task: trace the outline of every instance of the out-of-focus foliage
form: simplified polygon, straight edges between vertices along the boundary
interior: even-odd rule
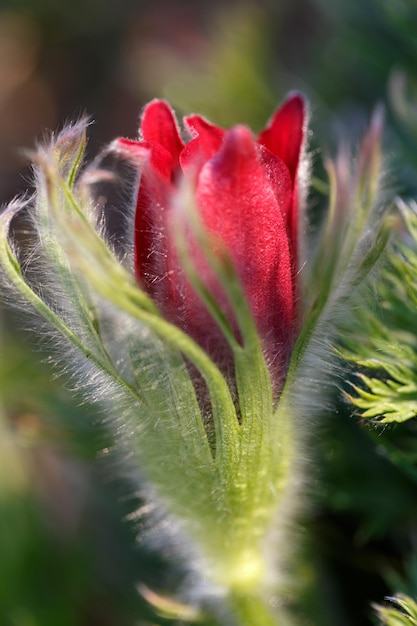
[[[308,79],[309,85],[323,102],[340,136],[360,128],[364,111],[375,105],[376,101],[384,102],[388,111],[387,152],[390,158],[388,185],[395,184],[395,189],[404,193],[417,193],[416,177],[416,147],[415,132],[411,128],[410,110],[404,115],[405,102],[404,91],[400,76],[406,76],[411,89],[414,85],[417,62],[417,41],[415,33],[417,21],[417,7],[414,0],[365,0],[361,3],[338,0],[329,4],[324,0],[314,0],[315,6],[321,9],[327,20],[327,36],[323,38],[321,51]],[[327,134],[329,117],[319,116],[320,134]],[[406,104],[415,109],[415,97]],[[333,117],[336,110],[337,118]]]
[[[402,211],[410,241],[397,243],[390,255],[387,267],[383,269],[381,277],[378,281],[377,303],[373,308],[363,307],[358,314],[357,336],[347,341],[347,349],[343,351],[347,357],[370,372],[359,374],[363,385],[355,385],[355,393],[348,397],[359,410],[362,417],[377,419],[384,423],[391,422],[400,422],[416,417],[417,413],[417,346],[414,331],[417,320],[417,286],[416,282],[417,264],[417,226],[416,205],[409,207],[401,203]]]
[[[394,598],[390,598],[391,606],[378,606],[377,608],[378,614],[381,620],[381,624],[388,626],[412,626],[417,624],[417,604],[411,598],[401,595]]]
[[[3,399],[0,423],[0,623],[5,626],[80,626],[85,624],[126,625],[137,623],[138,614],[158,624],[156,616],[139,594],[137,586],[141,583],[157,589],[163,580],[167,583],[167,569],[158,557],[136,544],[138,524],[146,527],[146,520],[131,514],[142,505],[124,464],[111,450],[112,440],[91,407],[80,405],[81,400],[62,387],[63,380],[51,382],[51,368],[40,364],[41,353],[15,336],[2,340],[2,359],[0,365],[0,391]]]

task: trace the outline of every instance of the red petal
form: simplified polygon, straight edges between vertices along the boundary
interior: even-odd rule
[[[298,267],[298,211],[299,195],[297,175],[300,158],[305,138],[307,113],[305,101],[299,93],[289,97],[283,105],[276,111],[265,130],[260,133],[258,141],[274,154],[283,160],[288,167],[293,180],[294,190],[292,204],[286,216],[287,229],[290,236],[294,269]]]
[[[136,277],[149,294],[156,297],[158,293],[156,282],[166,275],[167,271],[166,246],[165,208],[162,203],[166,202],[169,192],[168,187],[151,177],[142,176],[140,184],[140,190],[138,195],[134,228],[134,261]]]
[[[219,150],[223,142],[225,131],[219,127],[210,123],[202,117],[197,115],[184,118],[185,125],[194,138],[187,144],[181,154],[180,159],[181,166],[184,172],[192,170],[197,174],[205,162],[214,156]]]
[[[166,273],[166,255],[164,251],[166,233],[165,224],[165,212],[164,208],[172,188],[171,182],[172,156],[162,145],[119,139],[114,144],[117,151],[124,156],[130,159],[137,165],[140,172],[140,178],[135,216],[134,233],[134,263],[136,278],[153,296],[155,281]]]
[[[211,123],[203,117],[198,115],[191,115],[184,118],[184,124],[192,136],[199,136],[203,144],[209,146],[213,144],[217,150],[223,139],[226,132],[221,128]]]
[[[158,144],[153,144],[143,141],[140,142],[123,138],[119,138],[113,144],[117,152],[137,165],[140,171],[147,171],[149,166],[169,182],[171,180],[172,164],[172,156],[164,147]]]
[[[259,147],[255,143],[248,129],[244,127],[237,127],[226,134],[224,146],[217,156],[208,162],[202,169],[198,180],[197,199],[204,222],[208,230],[222,240],[229,250],[245,289],[258,329],[276,347],[288,347],[292,343],[294,318],[291,258],[287,233],[277,196],[271,185],[271,177],[275,185],[279,185],[282,196],[280,205],[285,206],[292,200],[292,183],[287,167],[271,155],[267,172],[259,153]]]
[[[172,264],[170,251],[172,247],[167,232],[167,209],[173,190],[171,180],[173,157],[161,144],[144,141],[139,142],[125,139],[119,139],[114,142],[114,148],[118,153],[127,158],[137,165],[140,175],[134,226],[134,267],[137,280],[163,309],[167,303],[172,301],[174,306],[178,299],[174,283],[170,282],[168,278]]]
[[[141,121],[141,129],[143,141],[161,145],[171,154],[173,161],[173,173],[178,166],[179,162],[179,156],[184,146],[180,136],[177,123],[173,112],[170,107],[166,102],[159,100],[154,100],[147,105],[144,109]]]
[[[301,95],[296,94],[289,97],[286,101],[275,113],[271,119],[267,127],[260,133],[258,142],[266,147],[274,154],[283,160],[290,172],[293,180],[295,180],[305,133],[306,109],[305,101]]]

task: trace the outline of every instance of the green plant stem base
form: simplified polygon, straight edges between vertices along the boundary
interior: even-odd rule
[[[225,600],[226,607],[224,611],[223,615],[213,615],[202,622],[205,626],[289,626],[288,620],[284,617],[279,609],[275,610],[268,603],[268,601],[259,594],[246,592],[240,592],[236,591],[230,593]]]

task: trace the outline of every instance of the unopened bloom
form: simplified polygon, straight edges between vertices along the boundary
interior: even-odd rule
[[[305,423],[315,423],[321,416],[332,380],[334,349],[343,327],[370,289],[358,290],[385,249],[389,228],[377,197],[381,123],[378,115],[363,143],[351,175],[330,163],[330,209],[316,249],[309,245],[308,276],[302,291],[297,286],[298,267],[299,177],[305,133],[305,106],[302,97],[294,95],[279,109],[256,140],[244,125],[225,131],[196,115],[184,119],[190,140],[184,143],[169,105],[155,100],[144,109],[140,141],[117,140],[88,168],[81,170],[85,145],[86,120],[65,129],[35,154],[36,191],[30,200],[14,200],[0,216],[0,279],[19,304],[26,302],[54,328],[54,351],[65,370],[71,369],[81,389],[108,414],[116,451],[132,450],[131,460],[137,459],[146,512],[165,522],[152,528],[152,545],[164,550],[167,540],[181,547],[193,585],[186,595],[200,603],[203,612],[196,620],[250,626],[288,623],[280,607],[285,597],[274,589],[293,541],[289,533],[296,514],[306,457],[304,450]],[[140,175],[135,197],[135,229],[126,218],[123,239],[114,238],[106,208],[105,186],[117,178],[102,159],[115,151],[133,161]],[[11,221],[23,209],[31,215],[33,246],[21,242]],[[134,265],[136,280],[120,260],[124,253],[116,244],[131,234],[135,249]],[[196,611],[178,610],[178,621],[190,620]],[[65,339],[61,351],[56,349],[57,333]],[[348,339],[358,325],[351,324]],[[279,602],[269,602],[271,592]],[[165,601],[158,604],[167,613]]]
[[[139,141],[119,139],[116,147],[140,160],[141,175],[137,199],[134,240],[136,276],[142,287],[151,295],[167,318],[186,331],[214,356],[222,353],[223,337],[201,301],[187,280],[179,262],[173,235],[174,197],[184,177],[192,181],[196,206],[203,225],[212,238],[214,252],[218,246],[227,249],[243,286],[256,325],[267,351],[280,361],[287,360],[295,337],[297,322],[297,278],[298,175],[305,134],[306,107],[302,97],[297,94],[290,97],[274,115],[266,128],[255,139],[249,128],[240,125],[226,131],[197,115],[186,116],[184,124],[190,138],[186,144],[181,137],[173,112],[165,101],[154,100],[145,107],[141,122]],[[233,318],[224,295],[198,249],[194,245],[193,260],[200,275],[229,318]]]

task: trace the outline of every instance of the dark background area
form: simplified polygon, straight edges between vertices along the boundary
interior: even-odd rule
[[[417,194],[417,6],[414,0],[332,0],[290,0],[251,3],[229,2],[110,0],[0,0],[0,198],[2,202],[30,188],[30,174],[23,151],[54,129],[84,113],[91,115],[89,157],[118,135],[136,136],[141,106],[153,97],[167,97],[180,115],[196,110],[222,126],[242,122],[261,129],[279,101],[293,88],[305,92],[311,104],[314,177],[323,178],[322,155],[334,152],[341,137],[357,142],[377,102],[385,104],[387,119],[385,146],[388,188],[409,197]],[[132,514],[141,504],[134,484],[119,466],[110,435],[92,408],[80,402],[63,378],[55,380],[40,348],[33,345],[17,312],[4,312],[1,344],[0,389],[5,412],[0,421],[0,620],[1,626],[104,626],[170,623],[156,617],[138,592],[139,582],[165,593],[174,591],[179,566],[168,556],[154,554],[138,541],[147,521]],[[291,602],[302,624],[326,626],[364,626],[374,622],[371,604],[400,589],[417,596],[417,470],[417,442],[415,421],[385,429],[361,423],[335,393],[333,410],[328,412],[311,442],[316,474],[308,486],[310,507],[299,532],[300,554]],[[309,203],[311,212],[323,199],[313,185]]]

